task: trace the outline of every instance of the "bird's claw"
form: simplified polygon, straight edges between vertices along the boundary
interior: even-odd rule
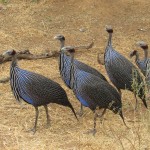
[[[83,111],[80,110],[80,111],[75,114],[79,115],[81,118],[83,115]]]
[[[46,128],[49,128],[51,126],[50,121],[47,121]]]
[[[93,134],[94,137],[96,133],[96,129],[93,129],[88,131],[84,134]]]
[[[28,132],[32,132],[33,134],[33,136],[36,132],[36,128],[34,127],[30,129],[29,128]]]

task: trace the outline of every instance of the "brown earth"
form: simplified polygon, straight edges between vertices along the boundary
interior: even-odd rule
[[[59,50],[59,43],[52,38],[57,34],[62,34],[66,36],[66,45],[85,45],[94,40],[95,46],[86,52],[76,54],[76,58],[94,67],[102,72],[107,77],[104,66],[97,64],[97,53],[99,52],[103,55],[108,36],[105,30],[105,25],[111,24],[114,28],[113,44],[115,49],[128,58],[129,53],[131,49],[135,49],[135,43],[141,39],[149,43],[150,39],[150,2],[147,0],[86,0],[41,0],[37,3],[33,0],[1,0],[0,11],[0,51],[1,53],[7,49],[14,49],[19,50],[28,49],[34,53],[38,54],[46,50]],[[146,150],[150,149],[150,112],[143,107],[142,103],[139,103],[139,107],[137,111],[133,111],[135,100],[133,94],[127,91],[123,91],[123,110],[126,122],[130,129],[127,129],[123,124],[119,116],[108,111],[105,116],[102,125],[98,119],[97,124],[97,133],[95,136],[84,134],[88,129],[93,128],[93,113],[87,108],[84,109],[84,116],[80,118],[78,123],[68,108],[55,105],[49,105],[49,111],[51,118],[51,128],[45,128],[46,120],[44,108],[40,108],[40,115],[38,125],[38,129],[35,136],[26,131],[33,126],[35,114],[34,108],[30,105],[24,103],[20,106],[16,101],[11,91],[9,83],[5,84],[0,84],[0,149],[25,150],[41,149],[48,150],[100,150],[111,149],[109,150],[132,149]],[[58,58],[50,58],[43,60],[35,60],[31,61],[23,60],[19,61],[20,67],[29,70],[42,74],[61,84],[66,91],[70,100],[77,112],[80,108],[80,104],[71,91],[65,86],[60,77],[58,69]],[[0,64],[1,77],[9,76],[9,67],[10,63]],[[84,32],[79,31],[83,28]]]

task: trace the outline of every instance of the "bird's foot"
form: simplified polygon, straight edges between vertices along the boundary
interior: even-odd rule
[[[32,132],[33,134],[33,136],[36,132],[36,128],[34,127],[30,129],[29,128],[28,132]]]
[[[100,123],[103,124],[103,118],[100,118]]]
[[[83,115],[83,111],[80,110],[80,111],[75,114],[79,115],[81,118]]]
[[[96,130],[96,129],[92,129],[88,131],[84,134],[93,134],[94,137],[97,131]]]
[[[51,126],[50,121],[51,120],[47,121],[46,128],[49,128]]]

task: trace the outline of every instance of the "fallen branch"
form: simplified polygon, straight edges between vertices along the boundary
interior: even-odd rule
[[[20,59],[34,60],[39,59],[43,59],[52,57],[56,57],[59,56],[59,52],[58,51],[46,52],[42,54],[37,55],[33,55],[29,50],[24,50],[17,53],[17,58]],[[11,56],[10,58],[6,58],[1,55],[0,56],[0,64],[2,64],[3,63],[11,60]]]
[[[58,57],[59,55],[59,51],[49,51],[42,54],[38,54],[38,55],[33,54],[28,50],[22,50],[24,51],[19,51],[17,55],[17,58],[20,59],[34,60],[39,59],[44,59],[54,57]],[[89,44],[84,46],[75,46],[75,48],[80,49],[89,49],[93,47],[94,43],[93,42]],[[1,55],[0,56],[0,64],[1,64],[3,63],[11,60],[11,58],[6,58]]]
[[[22,50],[23,51],[19,51],[17,54],[17,58],[20,59],[34,60],[39,59],[44,59],[54,57],[58,57],[59,55],[59,51],[46,51],[45,53],[36,55],[31,53],[29,50]],[[87,45],[81,46],[75,46],[75,48],[80,49],[89,49],[93,47],[94,43],[94,42],[91,43]],[[2,53],[0,56],[0,64],[7,62],[7,61],[11,61],[11,56],[10,58],[6,58],[2,56]],[[5,83],[9,81],[10,77],[8,77],[0,79],[0,83]]]
[[[5,77],[7,78],[2,78],[0,81],[0,83],[5,83],[9,81],[10,79],[10,77]]]
[[[95,42],[91,41],[93,42],[88,45],[80,46],[75,46],[75,48],[80,49],[89,49],[93,47],[94,43]]]

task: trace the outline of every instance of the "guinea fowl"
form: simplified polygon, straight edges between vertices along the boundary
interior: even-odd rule
[[[70,74],[71,62],[70,64],[71,60],[71,57],[66,55],[67,54],[63,53],[60,51],[59,69],[61,76],[66,85],[70,88],[71,88],[70,85]],[[98,71],[90,66],[82,62],[75,59],[74,61],[74,65],[80,69],[84,71],[92,74],[106,81],[107,81],[105,77]],[[65,44],[65,37],[62,35],[58,35],[53,38],[56,39],[60,41],[60,46],[61,44],[60,48],[63,48]],[[84,115],[83,114],[83,108],[81,103],[81,109],[79,113],[80,116]]]
[[[108,82],[90,73],[84,71],[78,68],[74,61],[74,54],[75,50],[73,47],[69,46],[66,47],[63,47],[61,50],[62,53],[68,53],[71,55],[71,59],[70,63],[71,67],[70,74],[70,83],[74,93],[77,98],[82,104],[83,106],[88,107],[95,113],[94,118],[94,127],[92,131],[91,131],[94,135],[96,132],[96,119],[98,115],[96,111],[96,108],[104,109],[101,116],[105,115],[106,109],[109,109],[115,113],[115,114],[118,113],[121,117],[122,118],[125,125],[124,118],[122,112],[122,108],[121,97],[120,95],[115,88],[111,86]]]
[[[148,61],[150,58],[148,58],[148,47],[147,43],[143,41],[139,41],[138,43],[137,41],[137,45],[141,47],[144,51],[144,59],[140,60],[141,63],[140,64],[142,65],[138,66],[141,70],[144,75],[145,76],[146,76],[147,70],[147,65]]]
[[[15,50],[9,50],[4,53],[3,52],[3,56],[6,58],[9,57],[12,57],[12,61],[10,69],[10,83],[12,91],[17,101],[20,102],[20,99],[22,99],[26,102],[34,106],[35,107],[36,115],[35,123],[33,129],[31,130],[34,134],[36,132],[37,122],[39,113],[38,108],[40,106],[44,106],[46,112],[47,120],[47,125],[51,124],[50,123],[50,118],[48,112],[47,104],[52,103],[54,103],[69,107],[71,109],[77,119],[74,109],[69,101],[66,93],[62,87],[57,83],[41,75],[25,70],[21,69],[17,64],[17,55]]]
[[[137,50],[133,50],[130,54],[130,58],[133,58],[131,57],[135,56],[135,62],[139,69],[140,69],[144,76],[146,75],[146,67],[145,60],[140,60],[138,51]]]
[[[148,89],[150,89],[150,58],[148,56],[148,44],[147,43],[143,41],[139,41],[138,43],[137,41],[137,45],[141,47],[144,51],[144,59],[142,60],[143,62],[143,66],[144,74],[146,78],[147,79],[145,79],[148,86]]]
[[[112,36],[113,30],[111,26],[107,26],[105,30],[109,33],[109,37],[107,47],[106,47],[104,56],[105,66],[107,73],[111,81],[116,87],[120,93],[121,95],[121,89],[126,89],[134,93],[136,100],[136,105],[135,109],[137,106],[137,96],[142,100],[146,108],[147,108],[146,98],[145,93],[145,88],[143,80],[140,74],[135,66],[127,59],[114,49],[113,50],[112,43]]]

